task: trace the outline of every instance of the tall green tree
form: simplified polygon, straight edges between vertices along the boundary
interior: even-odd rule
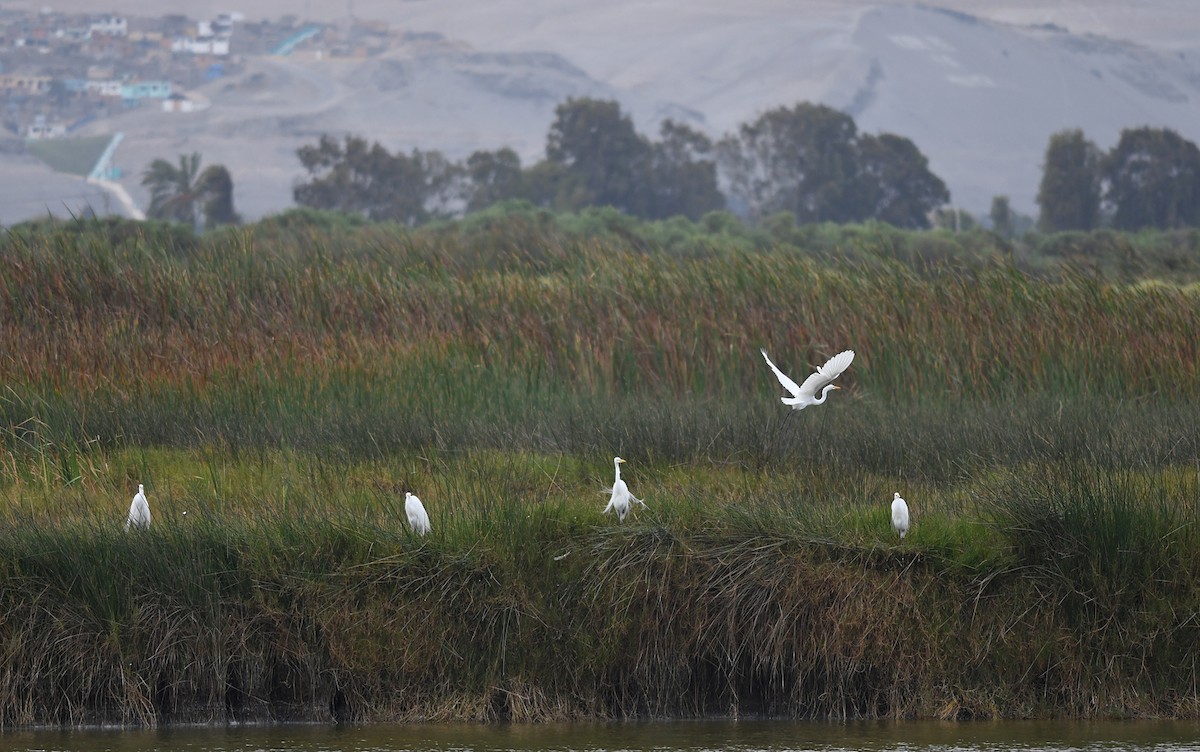
[[[1037,227],[1044,232],[1094,229],[1100,224],[1101,190],[1102,175],[1101,171],[1102,153],[1079,129],[1061,131],[1052,135],[1046,149],[1042,178],[1036,200],[1040,209]]]
[[[928,228],[930,211],[950,200],[945,183],[929,170],[927,159],[910,140],[893,134],[860,135],[852,117],[823,105],[802,102],[793,107],[774,109],[745,124],[718,144],[718,162],[728,182],[733,204],[757,220],[784,210],[792,213],[799,222],[850,222],[873,218],[903,227]]]
[[[651,151],[649,143],[637,133],[630,118],[622,113],[617,102],[587,98],[571,98],[556,108],[554,120],[547,136],[546,157],[548,161],[564,168],[575,176],[586,192],[585,205],[612,206],[635,215],[644,215],[648,197],[644,179]]]
[[[779,211],[791,211],[801,222],[824,221],[851,221],[861,217],[862,211],[856,201],[858,188],[858,169],[857,128],[852,118],[824,105],[801,103],[791,108],[781,107],[764,113],[752,122],[741,125],[737,132],[722,139],[718,147],[718,161],[729,182],[731,192],[752,218],[757,219]]]
[[[539,207],[556,211],[576,211],[591,204],[592,196],[581,175],[562,164],[544,158],[523,172],[523,184],[531,202]]]
[[[493,152],[489,151],[476,151],[469,156],[466,163],[466,175],[468,182],[466,202],[466,211],[471,212],[483,209],[500,201],[512,199],[531,199],[519,156],[513,149],[505,147]]]
[[[863,134],[858,140],[860,171],[856,198],[861,202],[856,219],[873,218],[902,228],[923,229],[930,227],[930,214],[932,210],[949,202],[950,194],[944,182],[929,170],[927,159],[910,139],[885,133],[878,136]]]
[[[1118,143],[1104,160],[1103,171],[1106,182],[1105,203],[1112,210],[1112,225],[1118,229],[1131,230],[1148,227],[1169,229],[1200,224],[1200,148],[1171,129],[1142,127],[1124,130]]]
[[[379,143],[369,144],[360,137],[347,135],[342,142],[325,133],[315,145],[303,146],[296,152],[310,179],[293,187],[293,195],[297,203],[304,206],[361,214],[376,221],[389,220],[414,225],[447,213],[458,192],[459,166],[452,164],[436,151],[423,152],[414,148],[411,154],[391,153]]]
[[[649,187],[644,217],[651,219],[664,219],[676,216],[684,216],[695,221],[708,212],[725,208],[725,199],[719,188],[712,141],[706,135],[668,118],[660,127],[660,140],[652,144],[650,160],[646,181]]]
[[[719,190],[711,140],[703,134],[668,119],[661,126],[662,141],[652,143],[635,132],[631,119],[621,113],[617,102],[582,99],[569,101],[557,108],[557,117],[547,137],[547,158],[526,170],[521,170],[518,156],[508,148],[493,152],[475,152],[467,161],[466,211],[474,211],[503,199],[524,199],[546,208],[573,211],[592,206],[611,206],[632,215],[655,220],[680,215],[694,219],[725,205],[724,197]]]
[[[197,152],[189,155],[180,155],[178,167],[161,158],[153,160],[143,173],[142,184],[150,189],[151,201],[146,217],[187,224],[196,231],[221,224],[236,223],[241,221],[233,206],[233,180],[224,165],[212,165],[200,172],[201,157]]]
[[[197,187],[202,199],[201,211],[205,228],[210,228],[224,224],[239,224],[242,220],[234,208],[233,197],[233,183],[231,175],[222,164],[208,166],[197,179]]]
[[[1009,196],[997,195],[993,197],[989,213],[993,232],[1005,239],[1011,238],[1015,232],[1015,216],[1010,204]]]

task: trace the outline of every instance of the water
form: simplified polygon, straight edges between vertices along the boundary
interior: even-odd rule
[[[225,728],[190,727],[155,730],[41,730],[0,732],[0,752],[296,752],[735,752],[840,752],[849,750],[912,752],[968,752],[972,751],[1083,752],[1118,750],[1125,752],[1200,751],[1200,721],[934,723],[930,722],[867,722],[846,724],[775,721],[696,721],[606,724],[484,725],[378,725],[362,727],[292,726]]]

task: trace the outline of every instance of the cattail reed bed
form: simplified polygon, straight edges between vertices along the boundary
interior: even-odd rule
[[[1200,289],[1165,283],[1115,283],[1088,272],[1029,273],[1003,261],[912,265],[863,254],[818,259],[794,246],[754,251],[716,245],[686,256],[600,240],[409,233],[386,228],[261,226],[198,239],[119,227],[98,234],[44,230],[5,237],[0,268],[0,723],[463,719],[484,720],[751,714],[826,717],[1200,716],[1196,693],[1200,488]],[[758,347],[794,374],[848,346],[859,354],[830,402],[789,417]],[[649,506],[622,525],[600,514],[616,453],[629,460],[624,477]],[[402,521],[404,491],[417,491],[431,512],[433,533],[415,538]],[[147,532],[120,529],[137,483],[145,483],[155,521]],[[913,505],[913,531],[902,543],[892,533],[886,508],[895,490]]]
[[[852,372],[855,386],[895,398],[927,399],[945,394],[987,398],[1046,391],[1075,395],[1196,397],[1200,364],[1200,286],[1110,284],[1095,276],[1067,273],[1047,281],[1002,264],[950,266],[931,274],[897,263],[822,262],[787,248],[761,253],[715,251],[699,259],[635,252],[616,244],[578,245],[553,265],[513,259],[503,270],[456,261],[466,250],[449,241],[381,237],[366,253],[334,253],[338,236],[312,237],[299,247],[262,244],[249,231],[215,237],[181,258],[146,243],[104,245],[85,235],[14,236],[6,242],[0,274],[5,381],[88,395],[102,391],[143,392],[175,387],[203,395],[255,377],[301,375],[315,382],[353,385],[356,379],[423,379],[445,390],[475,387],[471,374],[497,388],[537,395],[680,393],[729,397],[773,392],[753,357],[765,345],[797,368],[851,342],[863,359]]]

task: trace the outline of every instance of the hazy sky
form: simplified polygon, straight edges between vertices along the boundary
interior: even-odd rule
[[[112,12],[152,16],[175,12],[198,18],[236,10],[251,18],[277,18],[287,14],[328,22],[349,16],[387,20],[396,26],[433,29],[475,44],[497,49],[521,48],[530,43],[562,42],[585,38],[606,27],[596,19],[622,18],[625,31],[636,34],[638,13],[653,16],[714,16],[795,15],[840,17],[871,6],[913,4],[904,0],[741,0],[735,4],[724,0],[617,0],[603,4],[585,0],[317,0],[255,0],[243,3],[223,0],[73,0],[3,0],[0,8],[35,10],[43,8],[72,12]],[[923,4],[954,9],[996,20],[1022,24],[1055,23],[1076,32],[1102,34],[1160,46],[1200,47],[1200,1],[1184,0],[925,0]]]

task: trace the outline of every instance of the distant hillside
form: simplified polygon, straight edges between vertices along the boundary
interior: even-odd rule
[[[824,98],[827,103],[847,110],[865,131],[891,131],[911,137],[930,158],[932,169],[949,184],[955,203],[976,212],[986,211],[993,194],[1008,194],[1017,210],[1032,213],[1045,149],[1052,132],[1078,126],[1105,150],[1114,144],[1123,128],[1147,125],[1172,127],[1193,141],[1200,141],[1200,55],[1169,54],[1110,39],[1075,35],[1056,27],[1016,27],[982,21],[972,16],[930,8],[885,7],[863,14],[853,37],[860,72],[856,87],[845,81],[832,85]]]
[[[1072,33],[1057,25],[1020,25],[968,15],[963,9],[1013,21],[1051,19],[1119,33],[1152,30],[1158,40],[1200,26],[1200,10],[1175,0],[1141,3],[1135,15],[1115,0],[1100,0],[1042,12],[1033,0],[946,0],[953,10],[869,0],[835,3],[824,0],[754,0],[734,7],[708,0],[676,6],[537,1],[470,4],[461,1],[388,3],[355,0],[356,16],[385,18],[394,28],[413,30],[412,42],[376,58],[349,60],[299,53],[288,58],[253,59],[245,77],[215,81],[200,92],[213,107],[188,115],[136,110],[88,126],[93,136],[125,131],[126,139],[116,156],[127,189],[144,202],[139,174],[152,159],[194,151],[231,168],[238,210],[249,220],[291,206],[291,186],[303,176],[294,150],[326,132],[360,134],[393,150],[438,149],[457,160],[478,149],[512,146],[527,163],[541,156],[555,104],[570,96],[617,98],[645,134],[653,136],[661,119],[671,116],[718,137],[770,108],[809,99],[850,111],[865,132],[890,131],[913,139],[950,187],[954,204],[985,213],[994,194],[1008,194],[1015,210],[1033,214],[1042,157],[1050,133],[1077,126],[1105,149],[1114,143],[1121,128],[1148,124],[1173,127],[1192,140],[1200,140],[1200,49],[1150,47],[1099,36]],[[335,22],[347,9],[324,5],[304,12]],[[297,11],[289,4],[256,4],[254,13]],[[135,0],[115,0],[114,10],[145,9]],[[188,5],[191,15],[206,13],[208,3]]]

